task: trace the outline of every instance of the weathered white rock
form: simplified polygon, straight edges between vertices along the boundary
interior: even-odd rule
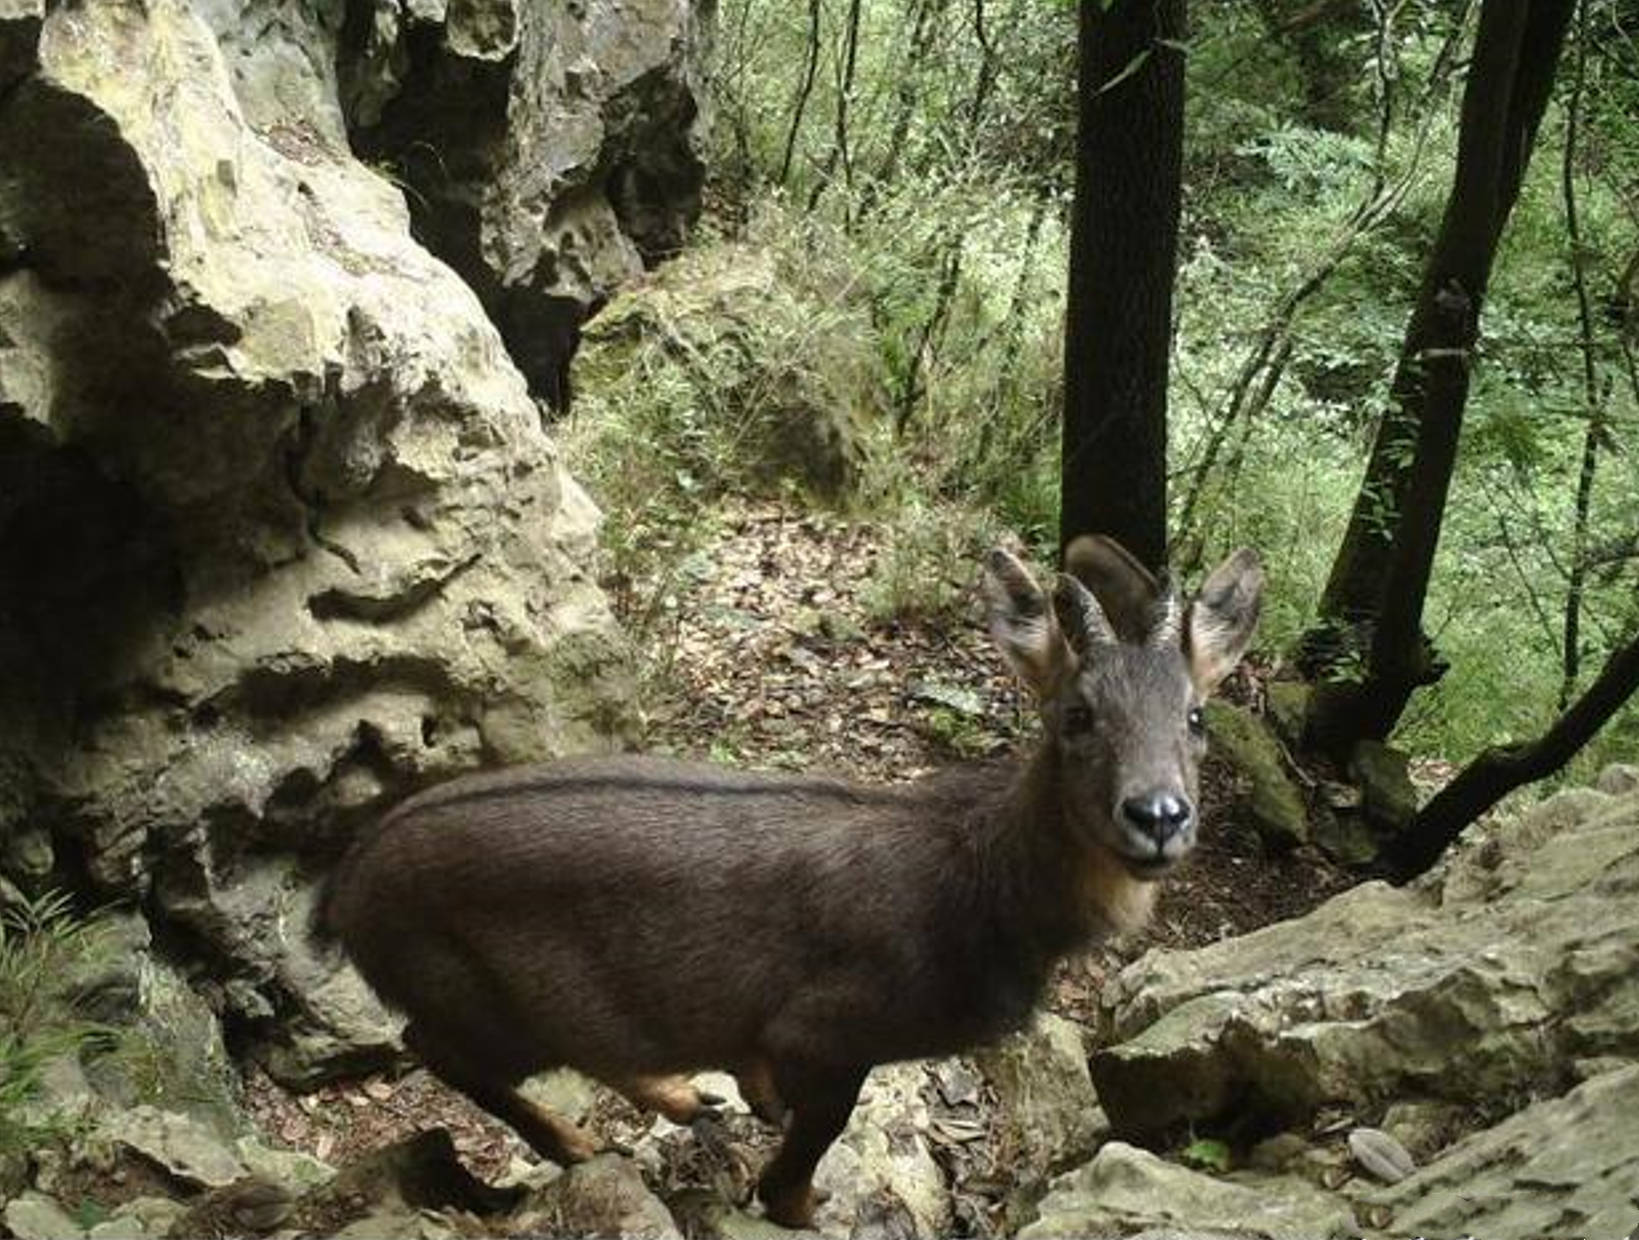
[[[149,1159],[171,1175],[187,1184],[208,1188],[224,1187],[246,1176],[246,1166],[221,1137],[190,1116],[166,1111],[144,1104],[127,1111],[110,1115],[103,1120],[100,1129],[105,1137]]]
[[[518,1219],[524,1229],[555,1235],[611,1235],[644,1240],[681,1240],[682,1234],[664,1203],[648,1189],[634,1161],[616,1155],[602,1155],[572,1167],[531,1197]]]
[[[861,1218],[880,1213],[895,1203],[903,1206],[917,1237],[937,1237],[950,1232],[951,1208],[942,1172],[928,1145],[929,1109],[923,1096],[927,1069],[919,1063],[885,1065],[874,1070],[867,1079],[846,1130],[821,1160],[814,1178],[815,1187],[831,1197],[816,1213],[815,1228],[827,1235],[848,1236]]]
[[[414,240],[404,192],[354,155],[338,72],[340,25],[327,10],[255,0],[112,1],[70,6],[15,4],[0,16],[0,246],[0,434],[19,447],[0,463],[0,532],[35,555],[8,557],[0,623],[0,829],[53,821],[72,831],[91,880],[110,891],[145,895],[233,980],[220,994],[231,1014],[259,1023],[273,1010],[295,1013],[290,1041],[269,1063],[299,1081],[336,1050],[384,1045],[392,1025],[305,943],[313,866],[292,859],[344,838],[406,788],[489,761],[518,761],[602,745],[623,718],[626,652],[600,593],[581,568],[597,513],[562,467],[526,385],[474,290]],[[540,170],[536,140],[557,113],[532,66],[571,52],[564,6],[498,4],[395,12],[394,23],[446,22],[452,56],[521,73],[519,92],[495,117],[518,162]],[[596,40],[632,74],[570,109],[591,116],[675,51],[670,38],[694,19],[685,6],[597,6]],[[491,187],[496,212],[538,227],[571,179],[547,174],[539,185]],[[647,112],[660,144],[687,143],[691,114]],[[396,104],[419,108],[432,86],[400,59]],[[529,285],[545,242],[504,278]],[[592,162],[613,121],[583,147]],[[38,868],[39,850],[4,864]],[[624,131],[636,167],[645,145]]]
[[[1613,763],[1602,769],[1595,782],[1595,786],[1598,791],[1614,796],[1618,796],[1639,791],[1639,764],[1623,763]]]
[[[1384,1234],[1395,1235],[1510,1237],[1572,1235],[1623,1237],[1639,1223],[1639,1066],[1631,1066],[1593,1078],[1564,1096],[1535,1103],[1497,1125],[1461,1141],[1428,1166],[1390,1188],[1381,1189],[1365,1198],[1369,1206],[1385,1212]]]
[[[294,1198],[328,1183],[337,1175],[334,1168],[304,1152],[270,1147],[252,1138],[244,1137],[234,1143],[234,1153],[252,1175],[266,1182],[280,1186]]]
[[[1058,1178],[1040,1205],[1038,1218],[1019,1232],[1020,1240],[1048,1240],[1055,1237],[1123,1237],[1153,1229],[1172,1229],[1191,1236],[1225,1232],[1270,1240],[1321,1240],[1355,1233],[1353,1216],[1343,1201],[1294,1177],[1261,1177],[1247,1185],[1190,1171],[1122,1142],[1110,1142],[1087,1164]]]
[[[19,1240],[83,1240],[86,1232],[58,1203],[42,1194],[29,1190],[6,1202],[0,1216],[9,1232]]]
[[[1302,1117],[1329,1100],[1368,1105],[1396,1094],[1458,1102],[1517,1097],[1521,1082],[1561,1079],[1585,1059],[1634,1056],[1639,1045],[1639,801],[1582,791],[1550,799],[1520,821],[1497,828],[1489,845],[1476,840],[1429,882],[1408,890],[1370,883],[1339,896],[1307,917],[1192,952],[1153,952],[1123,972],[1106,992],[1111,1044],[1093,1059],[1093,1080],[1117,1133],[1147,1133],[1252,1107],[1277,1118]]]
[[[336,1240],[453,1240],[462,1234],[452,1224],[433,1211],[413,1210],[400,1206],[390,1206],[373,1210],[334,1233]]]
[[[167,1236],[176,1222],[188,1213],[188,1207],[184,1203],[168,1198],[145,1196],[118,1205],[109,1218],[88,1230],[88,1240],[132,1240],[136,1238],[154,1238]]]
[[[977,1052],[974,1058],[997,1094],[998,1164],[1007,1167],[1020,1183],[1055,1172],[1091,1156],[1107,1126],[1090,1077],[1082,1027],[1052,1013],[1040,1012],[1027,1030]]]

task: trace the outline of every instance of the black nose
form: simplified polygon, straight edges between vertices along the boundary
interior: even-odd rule
[[[1165,792],[1151,792],[1127,798],[1122,804],[1122,812],[1130,825],[1159,844],[1163,844],[1187,828],[1193,817],[1193,808],[1187,799]]]

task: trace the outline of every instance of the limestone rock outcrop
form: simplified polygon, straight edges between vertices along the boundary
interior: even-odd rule
[[[416,192],[358,156],[359,132],[417,106],[419,74],[465,64],[528,79],[529,99],[498,102],[494,135],[517,148],[491,197],[536,220],[585,166],[581,199],[647,167],[641,139],[613,123],[635,104],[613,84],[666,79],[692,11],[680,4],[621,15],[659,26],[610,24],[605,6],[298,5],[260,0],[94,0],[63,6],[12,0],[0,6],[0,836],[5,874],[35,889],[59,882],[146,900],[193,957],[209,962],[222,1015],[240,1032],[280,1028],[279,1073],[301,1079],[336,1050],[386,1042],[384,1015],[306,942],[311,877],[358,826],[405,789],[485,762],[515,761],[604,745],[625,719],[627,651],[585,564],[597,511],[561,465],[528,386],[478,293],[416,239]],[[527,190],[518,179],[549,133],[575,158]],[[543,288],[548,245],[537,237],[526,283]],[[393,24],[415,53],[395,78],[399,41],[372,38]],[[545,72],[548,53],[574,61]]]
[[[1427,884],[1401,889],[1370,882],[1337,897],[1306,917],[1191,952],[1155,953],[1127,969],[1106,996],[1114,1044],[1093,1057],[1093,1080],[1116,1132],[1140,1135],[1220,1119],[1232,1108],[1302,1118],[1329,1102],[1368,1106],[1389,1097],[1419,1096],[1471,1105],[1580,1079],[1612,1057],[1639,1059],[1639,902],[1639,800],[1579,789],[1560,794],[1455,857]]]
[[[1627,1235],[1639,1215],[1639,797],[1619,766],[1600,778],[1601,789],[1565,789],[1515,818],[1473,828],[1450,857],[1420,883],[1401,889],[1370,882],[1336,897],[1305,917],[1192,951],[1150,953],[1124,970],[1104,992],[1106,1046],[1092,1057],[1092,1077],[1115,1132],[1164,1152],[1181,1133],[1279,1133],[1237,1161],[1223,1185],[1267,1205],[1283,1199],[1293,1169],[1324,1184],[1348,1210],[1343,1224],[1303,1223],[1305,1235]],[[1199,1175],[1143,1156],[1138,1178],[1109,1145],[1090,1164],[1058,1180],[1031,1235],[1126,1233],[1139,1226],[1248,1227],[1248,1234],[1283,1235],[1273,1217],[1242,1224],[1220,1208],[1184,1209]],[[1341,1140],[1379,1123],[1406,1165],[1376,1177]],[[1133,1198],[1116,1220],[1108,1189],[1140,1179],[1158,1191]]]
[[[684,0],[467,0],[350,0],[339,46],[340,87],[355,148],[405,185],[418,237],[475,288],[535,393],[561,409],[569,400],[567,370],[582,320],[643,268],[678,252],[699,209],[704,169],[698,150],[703,118],[702,68],[713,6]]]

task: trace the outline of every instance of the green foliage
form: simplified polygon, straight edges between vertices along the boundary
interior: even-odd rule
[[[29,1106],[37,1101],[44,1069],[53,1058],[77,1052],[105,1034],[103,1027],[82,1017],[63,990],[63,980],[105,949],[97,922],[77,917],[65,893],[49,892],[37,898],[18,900],[0,916],[0,1152],[25,1150],[64,1130],[54,1115],[33,1113]]]
[[[582,373],[574,441],[619,558],[663,542],[681,565],[715,495],[813,486],[767,467],[763,432],[800,407],[816,408],[854,433],[854,473],[830,499],[890,528],[892,549],[875,568],[871,606],[877,618],[947,614],[965,590],[942,571],[1005,527],[1049,555],[1056,540],[1062,314],[1073,159],[1077,6],[1030,1],[969,7],[932,0],[863,0],[851,49],[845,7],[730,0],[719,11],[716,231],[659,282],[696,298],[648,303],[667,328],[615,365]],[[1288,26],[1277,3],[1194,6],[1169,436],[1176,547],[1195,573],[1238,544],[1259,546],[1270,571],[1261,647],[1277,657],[1311,624],[1378,424],[1454,167],[1460,94],[1477,6],[1422,0],[1394,6],[1330,6]],[[1560,184],[1569,90],[1564,71],[1486,299],[1465,428],[1424,622],[1452,670],[1414,699],[1398,738],[1415,751],[1461,761],[1489,743],[1535,734],[1551,719],[1559,693],[1574,500],[1589,418]],[[1588,67],[1576,179],[1585,266],[1598,320],[1595,353],[1603,441],[1587,533],[1581,684],[1639,623],[1639,494],[1627,456],[1639,428],[1639,317],[1630,187],[1639,181],[1639,57],[1610,4],[1590,0]],[[1639,722],[1631,708],[1585,756],[1582,769],[1635,745]],[[713,290],[731,273],[762,272],[752,303],[729,310]]]
[[[669,561],[661,575],[678,570],[710,526],[713,500],[725,493],[760,497],[796,491],[892,524],[904,569],[890,567],[878,593],[881,615],[941,611],[950,601],[936,584],[918,601],[916,582],[937,583],[942,574],[922,571],[934,554],[965,554],[971,540],[955,531],[987,523],[986,512],[1033,540],[1050,538],[1057,522],[1057,404],[1061,343],[1052,272],[1063,264],[1063,229],[1037,204],[954,180],[941,186],[930,210],[927,195],[901,190],[877,198],[878,230],[863,235],[775,200],[759,202],[737,238],[705,245],[663,269],[649,286],[618,298],[589,328],[577,366],[577,409],[563,436],[573,466],[607,514],[604,538],[616,576],[654,576],[656,555]],[[928,286],[927,271],[958,245],[961,269],[947,298]],[[847,477],[818,464],[837,456]]]
[[[970,759],[980,757],[990,750],[993,740],[991,733],[974,717],[951,709],[937,707],[929,712],[923,725],[927,735],[959,758]]]
[[[1190,1142],[1179,1154],[1180,1159],[1185,1165],[1221,1173],[1227,1172],[1231,1166],[1232,1158],[1229,1146],[1223,1141],[1212,1138],[1198,1138]]]
[[[887,527],[889,541],[886,550],[873,565],[863,596],[868,615],[877,622],[909,620],[954,621],[961,613],[971,594],[973,564],[1001,533],[983,513],[950,505],[927,506],[907,490]]]

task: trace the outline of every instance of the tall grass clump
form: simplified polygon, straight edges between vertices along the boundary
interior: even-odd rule
[[[52,1059],[76,1053],[107,1033],[103,1026],[82,1016],[64,981],[95,962],[107,951],[107,940],[96,920],[78,917],[67,894],[54,891],[35,897],[15,897],[0,917],[0,1153],[22,1152],[66,1131],[65,1121],[39,1107],[43,1074]]]

